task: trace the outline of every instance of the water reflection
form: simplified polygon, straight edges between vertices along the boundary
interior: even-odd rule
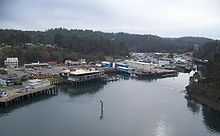
[[[191,112],[192,111],[194,113],[199,113],[200,111],[200,109],[201,105],[192,100],[188,99],[187,100],[187,106]]]
[[[59,90],[67,94],[72,97],[73,97],[84,94],[88,93],[89,94],[93,94],[97,92],[103,88],[104,88],[105,83],[88,83],[87,85],[81,86],[77,88],[73,87],[69,85],[65,85],[59,86]],[[17,109],[22,108],[28,106],[30,106],[36,103],[41,102],[48,100],[48,99],[54,97],[52,96],[40,96],[38,97],[33,97],[32,99],[24,101],[22,103],[14,105],[12,105],[6,108],[0,108],[0,118],[8,115],[8,113],[10,113]],[[100,118],[103,118],[103,107],[102,110]]]
[[[48,100],[48,99],[54,97],[52,96],[41,96],[37,97],[33,97],[32,99],[24,101],[22,103],[14,105],[12,105],[6,108],[0,108],[0,118],[9,115],[7,114],[14,111],[14,110],[28,106],[30,106],[39,102],[42,102]]]
[[[85,85],[80,86],[76,88],[77,87],[73,87],[70,85],[62,85],[60,88],[60,90],[63,90],[61,91],[67,94],[71,97],[75,97],[79,95],[88,94],[94,94],[100,90],[103,89],[106,84],[107,83],[99,82],[93,82],[95,83],[91,82],[93,83],[88,83]]]
[[[150,82],[154,82],[158,80],[165,79],[174,78],[178,77],[179,73],[176,74],[178,75],[172,75],[164,77],[145,77],[139,78],[135,78],[136,80]]]
[[[215,119],[220,117],[219,113],[216,113],[211,110],[203,109],[205,107],[193,101],[184,98],[182,94],[180,94],[178,90],[183,90],[188,81],[188,74],[180,74],[178,78],[169,79],[169,78],[159,80],[146,84],[147,81],[131,80],[122,80],[106,84],[100,83],[92,83],[76,88],[72,86],[62,86],[59,88],[60,92],[58,96],[38,104],[32,104],[26,108],[20,108],[3,117],[0,120],[0,125],[1,135],[6,136],[16,135],[19,136],[27,136],[31,135],[36,136],[67,136],[71,135],[78,136],[100,136],[104,135],[109,136],[147,136],[145,135],[154,136],[194,136],[219,135],[219,119]]]
[[[218,111],[216,111],[206,106],[203,106],[202,109],[203,116],[204,122],[208,128],[212,130],[212,131],[219,132],[220,132],[220,112]]]
[[[200,111],[203,117],[203,121],[206,126],[209,129],[207,130],[211,130],[211,131],[216,133],[216,132],[220,133],[220,112],[218,111],[216,111],[204,105],[202,105],[193,100],[189,99],[185,99],[187,100],[187,106],[191,112],[196,113],[200,113]]]
[[[147,82],[153,82],[159,80],[157,78],[153,78],[148,77],[144,78],[137,78],[136,80]]]
[[[168,136],[169,135],[167,131],[168,129],[165,121],[161,120],[157,123],[157,126],[155,132],[155,136]]]
[[[210,78],[209,72],[206,66],[204,65],[197,65],[198,69],[197,73],[190,77],[189,85],[187,87],[187,98],[186,96],[187,102],[187,106],[193,113],[197,113],[201,112],[202,118],[203,116],[203,121],[208,130],[211,130],[212,133],[220,133],[220,111],[217,111],[213,109],[218,109],[219,105],[218,94],[219,96],[219,91],[216,87],[215,84],[216,84],[215,80],[217,79],[213,78]],[[198,103],[203,103],[206,105],[203,105]],[[199,100],[198,102],[194,100]],[[204,106],[207,105],[209,106]]]

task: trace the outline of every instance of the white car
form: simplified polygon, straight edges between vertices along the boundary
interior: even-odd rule
[[[0,97],[7,97],[8,95],[8,93],[3,91],[0,92]]]
[[[27,92],[31,91],[32,87],[30,86],[26,86],[25,89],[26,93]]]

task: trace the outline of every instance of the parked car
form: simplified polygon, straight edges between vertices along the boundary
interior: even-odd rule
[[[26,86],[25,89],[26,92],[32,91],[30,90],[33,89],[31,86]]]
[[[0,91],[0,97],[7,97],[8,95],[8,93],[4,91]]]

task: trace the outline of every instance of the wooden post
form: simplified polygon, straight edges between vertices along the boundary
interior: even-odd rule
[[[101,108],[100,120],[104,119],[103,118],[103,110],[104,112],[103,108],[104,110],[103,102],[100,98]]]
[[[5,102],[5,108],[9,107],[8,106],[8,102]]]

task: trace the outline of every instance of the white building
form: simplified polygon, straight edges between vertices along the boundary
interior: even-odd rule
[[[7,83],[5,79],[1,79],[0,77],[0,85],[5,85],[6,87]]]
[[[8,58],[4,61],[4,65],[7,67],[13,68],[17,68],[18,66],[18,58]]]
[[[41,67],[49,67],[49,64],[47,63],[42,63],[38,62],[36,63],[24,64],[24,67],[27,68]]]
[[[162,67],[170,64],[170,61],[168,60],[159,60],[158,62],[159,66],[161,66]]]
[[[127,63],[129,67],[132,68],[140,70],[145,70],[150,71],[150,70],[158,67],[158,65],[157,64],[149,63],[134,61],[127,61],[129,60],[125,61],[126,65]]]
[[[11,75],[5,74],[7,75],[0,75],[0,85],[8,86],[15,85],[18,78],[17,75]]]
[[[61,76],[67,78],[68,81],[75,82],[82,82],[91,80],[102,79],[104,76],[104,71],[97,70],[96,68],[92,68],[86,69],[78,68],[80,69],[69,70],[65,70],[61,72]]]
[[[77,65],[86,64],[86,59],[81,59],[77,61],[73,61],[73,60],[72,60],[69,59],[65,60],[64,64],[68,66],[73,66]]]
[[[71,66],[80,65],[80,62],[79,61],[65,60],[64,64],[67,66]]]
[[[80,64],[86,64],[86,59],[80,59]]]
[[[43,87],[50,86],[50,81],[48,80],[32,79],[34,80],[29,80],[23,83],[23,85],[27,88],[35,89],[38,88]]]

